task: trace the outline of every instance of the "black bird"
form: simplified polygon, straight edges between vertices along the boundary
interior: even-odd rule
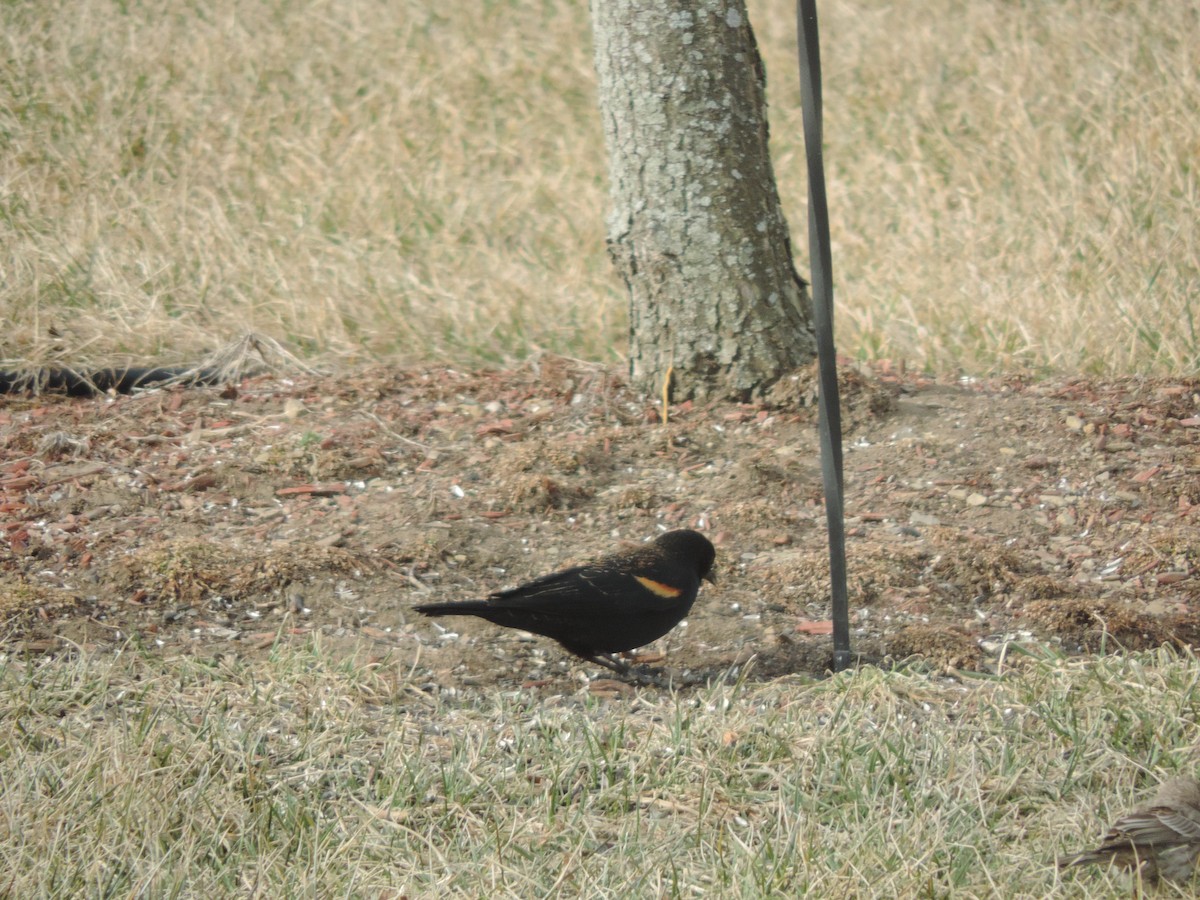
[[[697,596],[701,580],[713,581],[714,547],[708,539],[694,530],[677,530],[663,534],[648,544],[610,556],[590,564],[570,568],[478,600],[417,605],[414,610],[427,616],[474,615],[502,626],[515,628],[550,637],[577,656],[625,675],[630,666],[612,655],[642,646],[666,634],[688,614]]]

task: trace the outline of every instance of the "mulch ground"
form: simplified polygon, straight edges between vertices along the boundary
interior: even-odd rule
[[[547,641],[471,620],[422,620],[409,612],[415,602],[478,596],[676,526],[701,528],[718,547],[718,585],[705,587],[688,622],[646,652],[647,661],[701,678],[749,664],[752,678],[824,673],[831,661],[825,539],[811,372],[788,378],[762,404],[680,404],[667,410],[636,394],[614,370],[549,357],[513,370],[466,372],[443,367],[367,370],[335,377],[254,377],[224,388],[170,389],[95,399],[8,397],[0,401],[0,652],[33,655],[140,645],[151,652],[266,654],[276,641],[320,638],[323,651],[389,658],[414,678],[447,686],[546,683],[596,673]],[[901,374],[886,367],[843,372],[848,546],[855,649],[867,660],[927,665],[947,671],[996,669],[1014,644],[1049,645],[1068,653],[1107,652],[1200,641],[1200,382],[1193,380],[941,380]]]

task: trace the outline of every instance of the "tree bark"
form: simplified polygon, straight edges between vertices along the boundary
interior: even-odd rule
[[[601,109],[609,157],[611,203],[607,249],[630,295],[630,373],[635,385],[657,392],[672,372],[675,399],[718,396],[748,399],[763,392],[783,374],[809,361],[816,353],[806,286],[795,272],[787,223],[781,211],[768,145],[764,70],[743,0],[592,0],[591,9]]]

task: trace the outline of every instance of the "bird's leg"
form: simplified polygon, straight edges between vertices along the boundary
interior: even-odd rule
[[[619,658],[613,654],[596,652],[588,654],[580,653],[581,658],[611,670],[623,678],[628,679],[638,684],[655,686],[664,688],[670,686],[669,680],[658,674],[647,670],[644,666],[636,668],[626,661]]]
[[[576,655],[585,660],[601,666],[624,676],[629,674],[632,668],[630,664],[612,654],[599,652],[590,653],[586,652],[579,652]]]
[[[575,655],[584,660],[608,669],[620,676],[639,684],[666,688],[670,686],[670,681],[662,676],[650,671],[646,670],[644,666],[636,668],[627,661],[619,658],[615,654],[595,651],[588,649],[562,644],[565,648]]]

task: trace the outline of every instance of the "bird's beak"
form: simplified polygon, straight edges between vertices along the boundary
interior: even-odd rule
[[[705,580],[715,585],[717,582],[715,570],[710,570],[709,572],[702,576],[702,580]]]

